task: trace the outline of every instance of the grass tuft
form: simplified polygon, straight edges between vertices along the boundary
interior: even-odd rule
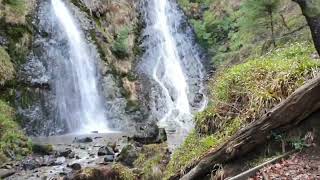
[[[26,19],[25,17],[27,13],[27,5],[26,0],[4,0],[5,8],[5,19],[7,23],[14,24],[25,24]]]
[[[219,74],[217,78],[211,82],[210,92],[213,103],[203,112],[198,114],[196,118],[196,127],[199,132],[207,134],[211,134],[223,129],[226,123],[236,118],[238,118],[246,124],[256,120],[280,102],[285,99],[299,87],[303,85],[307,80],[312,79],[319,70],[320,64],[319,62],[311,58],[311,54],[315,51],[312,45],[305,43],[296,43],[288,47],[280,48],[262,57],[252,59],[243,64],[238,65],[226,70]]]

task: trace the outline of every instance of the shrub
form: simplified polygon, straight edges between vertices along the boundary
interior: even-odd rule
[[[117,57],[122,59],[123,58],[127,57],[129,54],[128,42],[129,32],[130,32],[129,28],[125,28],[119,32],[116,38],[114,43],[113,44],[111,49],[112,51]]]

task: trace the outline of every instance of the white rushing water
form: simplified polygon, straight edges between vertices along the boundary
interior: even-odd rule
[[[166,10],[168,1],[166,0],[159,0],[155,8],[155,12],[157,13],[154,26],[154,30],[159,32],[163,39],[160,45],[159,52],[160,56],[159,56],[156,64],[153,70],[153,77],[156,82],[161,86],[162,90],[165,94],[165,98],[167,105],[168,110],[163,116],[159,123],[161,125],[165,126],[172,116],[172,114],[176,112],[174,120],[182,126],[180,119],[187,116],[187,117],[191,115],[188,96],[187,95],[189,89],[187,84],[185,75],[183,72],[181,62],[176,45],[176,43],[170,31],[169,25],[166,14]],[[164,70],[163,74],[159,74],[161,61],[162,61]],[[175,94],[175,98],[173,99],[171,93],[176,93]],[[171,87],[173,92],[170,92]]]
[[[203,83],[204,69],[200,59],[200,48],[195,44],[193,31],[188,25],[181,10],[178,7],[175,1],[171,0],[146,0],[141,3],[145,18],[146,26],[144,30],[144,41],[143,45],[146,51],[143,56],[142,71],[151,77],[155,82],[152,90],[151,97],[153,105],[153,113],[159,120],[159,125],[166,128],[169,133],[173,131],[174,137],[169,138],[170,142],[180,144],[183,138],[193,127],[192,119],[194,113],[203,109],[206,105],[206,99],[204,95],[204,88]]]
[[[96,56],[96,54],[92,53],[83,34],[66,6],[61,0],[51,0],[52,7],[60,28],[67,38],[67,44],[69,48],[65,51],[67,55],[62,58],[55,59],[61,67],[61,69],[54,81],[56,94],[56,102],[58,110],[58,114],[59,118],[67,122],[68,127],[70,132],[89,133],[93,131],[108,132],[107,117],[106,119],[105,110],[102,100],[99,94],[97,83]]]

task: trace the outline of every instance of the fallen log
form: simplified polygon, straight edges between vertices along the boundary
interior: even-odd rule
[[[220,147],[216,148],[209,152],[198,161],[197,161],[190,167],[183,172],[188,172],[183,176],[182,171],[171,177],[170,179],[178,179],[189,180],[198,179],[210,173],[216,164],[223,164],[249,152],[259,145],[266,141],[268,136],[270,135],[272,131],[284,131],[295,126],[305,119],[314,112],[320,108],[320,74],[318,76],[303,86],[299,88],[285,100],[279,104],[260,118],[239,131]]]

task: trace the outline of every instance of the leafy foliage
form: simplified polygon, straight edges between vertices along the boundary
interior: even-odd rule
[[[240,0],[236,1],[222,0],[199,0],[195,1],[191,0],[178,0],[179,3],[191,20],[189,21],[195,30],[198,41],[208,52],[212,59],[213,66],[218,66],[234,64],[242,62],[253,54],[263,54],[274,48],[274,44],[281,46],[286,43],[291,42],[295,42],[311,40],[310,33],[307,28],[302,28],[306,23],[298,6],[290,0]],[[300,28],[300,31],[293,31]]]
[[[274,32],[276,21],[279,17],[279,13],[277,12],[280,7],[280,0],[246,0],[242,5],[238,13],[239,17],[237,21],[237,25],[239,29],[238,33],[240,34],[239,38],[244,41],[241,43],[249,43],[253,41],[258,39],[256,38],[262,35],[262,38],[267,38],[273,41],[274,39]]]

